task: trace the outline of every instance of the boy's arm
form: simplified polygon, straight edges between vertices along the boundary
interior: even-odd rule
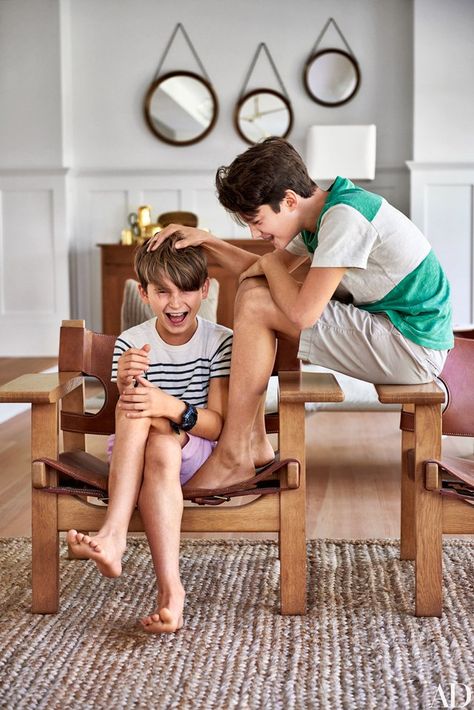
[[[272,297],[276,304],[294,325],[301,330],[310,327],[316,323],[335,291],[346,271],[345,267],[311,267],[302,285],[295,281],[289,273],[284,259],[280,256],[280,252],[275,252],[260,257],[260,266],[262,273],[266,277]]]
[[[141,377],[137,377],[138,387],[130,386],[124,389],[119,400],[118,407],[126,411],[129,418],[158,417],[164,417],[179,425],[186,408],[184,401],[172,395],[166,393],[156,386]],[[223,378],[211,378],[210,383],[207,408],[197,408],[198,420],[190,432],[195,435],[211,440],[217,439],[221,431],[227,406],[228,377]]]
[[[273,259],[278,261],[285,266],[286,270],[291,273],[304,263],[309,260],[309,255],[297,255],[285,250],[276,250],[270,253]],[[246,271],[240,274],[239,282],[254,276],[265,276],[263,256],[260,256],[257,261],[252,264]]]
[[[230,244],[224,240],[215,236],[210,233],[200,229],[191,227],[187,227],[175,224],[170,224],[149,240],[148,246],[148,250],[154,251],[168,237],[172,234],[178,231],[183,235],[183,239],[176,242],[176,249],[192,246],[201,246],[210,254],[214,257],[219,264],[226,270],[236,275],[240,274],[247,269],[259,259],[258,255],[253,254],[245,250]]]
[[[224,422],[227,410],[229,377],[223,377],[217,378],[215,377],[210,379],[207,408],[197,408],[198,416],[197,422],[190,432],[194,435],[213,441],[217,440],[220,435]]]

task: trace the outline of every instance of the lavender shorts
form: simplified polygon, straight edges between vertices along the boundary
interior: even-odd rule
[[[182,449],[182,457],[180,475],[180,482],[182,486],[193,476],[204,462],[208,459],[216,445],[217,442],[198,437],[188,433],[189,439]],[[115,439],[115,434],[108,437],[107,446],[107,457],[110,462]]]

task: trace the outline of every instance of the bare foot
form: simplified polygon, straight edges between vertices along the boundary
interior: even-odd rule
[[[73,552],[82,558],[93,559],[102,575],[106,577],[116,577],[120,576],[122,570],[121,559],[125,549],[125,543],[113,535],[99,535],[91,537],[72,529],[67,534],[67,541],[72,548]]]
[[[254,464],[255,468],[264,466],[273,461],[275,457],[275,452],[266,435],[263,439],[252,438],[251,449]]]
[[[183,616],[184,600],[185,596],[184,589],[176,593],[163,598],[163,601],[158,600],[158,610],[151,615],[140,619],[140,623],[146,633],[154,634],[165,633],[173,633],[181,629],[184,623]]]
[[[157,612],[147,617],[142,618],[140,621],[144,631],[151,634],[168,633],[173,633],[181,629],[184,623],[183,616],[175,617],[168,608],[164,607]]]
[[[230,455],[226,452],[218,444],[212,454],[191,479],[183,486],[184,490],[209,489],[221,488],[230,485],[248,480],[255,476],[255,469],[253,461],[250,455],[239,460]]]

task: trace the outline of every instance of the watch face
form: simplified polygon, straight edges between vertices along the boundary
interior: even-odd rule
[[[181,429],[185,431],[188,431],[194,427],[197,421],[198,415],[197,411],[195,406],[186,402],[186,409],[182,416]]]

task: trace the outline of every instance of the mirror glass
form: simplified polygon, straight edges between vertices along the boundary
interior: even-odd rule
[[[283,94],[269,89],[257,89],[245,94],[238,102],[234,115],[234,121],[237,131],[246,142],[252,144],[271,136],[286,137],[290,132],[293,121],[293,114],[290,102]]]
[[[358,65],[354,57],[344,51],[336,49],[327,49],[318,52],[309,58],[305,67],[304,80],[306,89],[310,97],[318,103],[327,106],[337,106],[345,103],[353,97],[359,88],[360,80],[360,73]]]
[[[144,110],[146,122],[151,130],[160,140],[173,145],[190,145],[203,139],[210,131],[216,122],[218,113],[218,105],[217,98],[211,85],[202,76],[189,72],[182,71],[165,74],[152,83],[145,97]]]

